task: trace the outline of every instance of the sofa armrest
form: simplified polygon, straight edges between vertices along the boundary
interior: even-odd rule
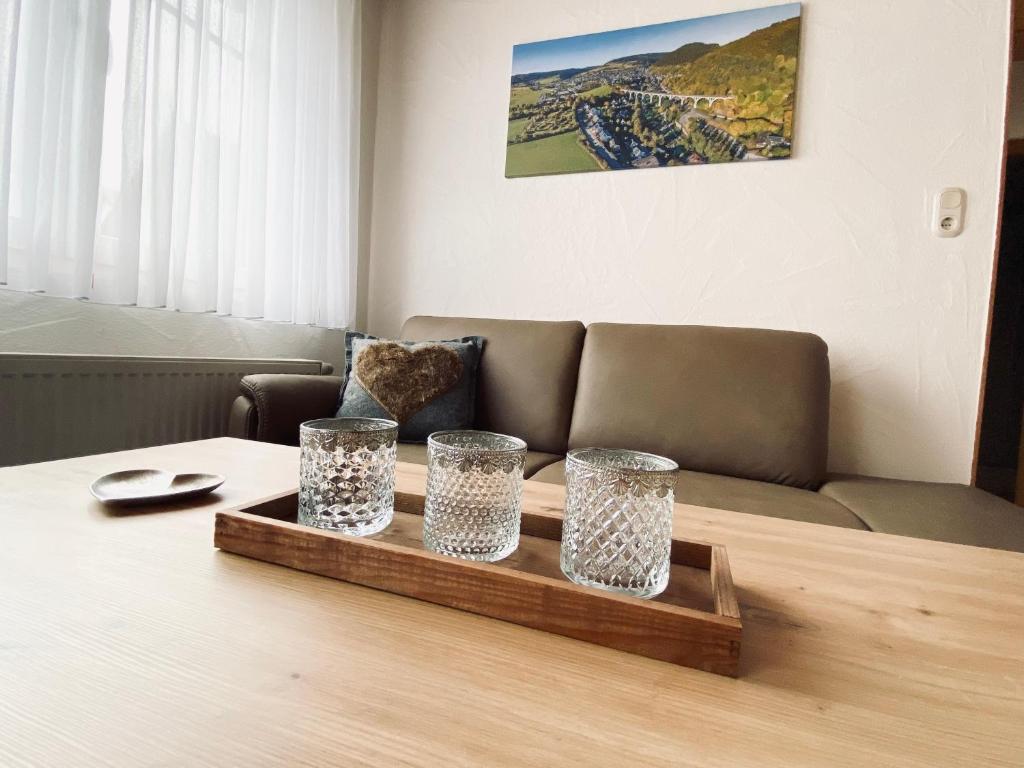
[[[247,395],[239,395],[232,404],[229,414],[229,420],[227,434],[230,437],[253,440],[257,440],[258,415],[255,402]]]
[[[240,384],[242,396],[233,403],[228,432],[233,436],[290,445],[298,445],[300,424],[307,420],[333,416],[336,411],[343,378],[334,376],[287,374],[256,374],[243,377]]]

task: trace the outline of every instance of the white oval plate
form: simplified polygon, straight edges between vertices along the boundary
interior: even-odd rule
[[[137,469],[117,472],[100,477],[91,484],[90,491],[95,498],[106,504],[125,505],[153,503],[191,498],[211,492],[222,484],[226,479],[221,475],[200,473],[178,474],[162,470],[150,469]]]

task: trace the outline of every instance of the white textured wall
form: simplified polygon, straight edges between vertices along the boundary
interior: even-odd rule
[[[754,7],[760,3],[713,0],[622,2],[583,0],[388,0],[383,21],[369,296],[369,329],[394,334],[405,316],[417,313],[747,326],[807,330],[821,335],[830,345],[833,370],[831,464],[833,470],[965,482],[970,475],[994,241],[1008,63],[1008,0],[811,0],[805,3],[794,159],[780,162],[614,172],[507,180],[503,176],[509,72],[512,44]],[[934,190],[955,184],[969,193],[967,229],[958,239],[936,239],[927,227]]]

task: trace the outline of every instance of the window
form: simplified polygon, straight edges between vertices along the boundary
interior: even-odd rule
[[[16,289],[116,303],[340,327],[349,324],[354,298],[358,107],[358,8],[355,0],[0,0],[0,281]]]

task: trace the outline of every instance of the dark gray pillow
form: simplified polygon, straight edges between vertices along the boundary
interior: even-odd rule
[[[483,337],[475,336],[452,340],[416,342],[382,339],[357,332],[347,332],[346,337],[346,380],[337,412],[338,418],[355,416],[393,419],[399,423],[399,440],[406,442],[425,442],[430,433],[441,430],[472,428],[474,422],[477,372],[484,343]]]

